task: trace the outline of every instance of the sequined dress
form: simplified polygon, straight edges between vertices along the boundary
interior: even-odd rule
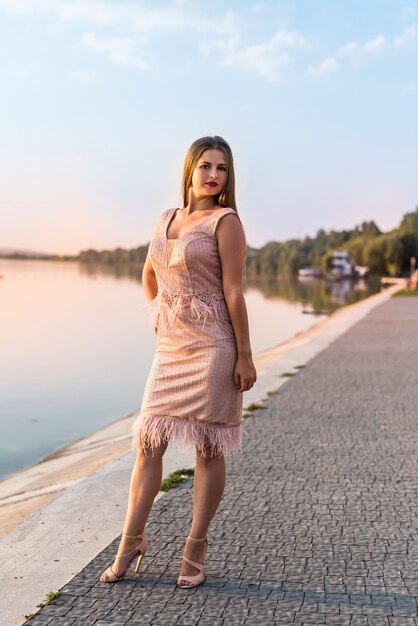
[[[233,373],[237,358],[237,346],[232,324],[222,289],[222,270],[215,233],[218,222],[224,215],[237,212],[230,208],[221,208],[177,239],[167,239],[168,227],[175,215],[176,209],[169,209],[163,213],[159,228],[149,244],[149,258],[156,275],[158,291],[150,306],[154,323],[157,328],[157,347],[146,384],[141,406],[133,425],[133,446],[139,445],[139,433],[144,441],[152,448],[167,440],[176,440],[186,445],[192,445],[203,451],[209,446],[216,453],[233,452],[240,448],[242,437],[242,410],[243,394],[235,389]]]

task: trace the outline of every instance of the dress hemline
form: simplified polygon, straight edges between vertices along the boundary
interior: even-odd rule
[[[243,421],[236,424],[228,424],[217,422],[211,422],[197,418],[187,418],[165,415],[151,415],[144,413],[140,413],[133,423],[132,430],[132,449],[139,447],[139,435],[148,448],[153,449],[169,441],[175,441],[187,447],[195,447],[205,455],[205,451],[209,449],[214,454],[233,454],[242,450]]]

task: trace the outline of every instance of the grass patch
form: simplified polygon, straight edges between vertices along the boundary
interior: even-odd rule
[[[59,592],[53,592],[51,591],[46,594],[46,597],[44,601],[37,605],[37,607],[42,609],[43,608],[54,600],[61,595],[62,595],[62,592],[58,591]]]
[[[179,469],[172,473],[166,478],[162,480],[160,491],[166,492],[169,490],[178,486],[190,477],[194,475],[194,469]]]
[[[258,403],[250,403],[246,408],[245,406],[245,410],[251,412],[259,409],[263,409],[266,408],[262,405]]]
[[[268,391],[267,394],[268,396],[272,396],[277,395],[280,393],[279,389],[275,389],[277,390]]]
[[[306,364],[302,364],[304,365],[299,365],[295,366],[295,369],[301,369],[306,367]]]
[[[401,289],[393,294],[392,293],[392,297],[403,296],[418,296],[418,290]]]
[[[295,375],[297,373],[293,372],[285,372],[280,375],[280,377],[291,377]]]
[[[62,592],[58,591],[59,592],[53,592],[51,591],[47,593],[44,601],[37,605],[37,606],[40,610],[57,598],[62,595]],[[25,623],[31,621],[36,614],[32,613],[31,613],[29,614],[24,615]]]

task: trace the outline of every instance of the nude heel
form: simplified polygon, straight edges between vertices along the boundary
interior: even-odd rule
[[[181,588],[192,588],[197,586],[203,583],[205,579],[204,564],[195,562],[190,559],[183,553],[183,559],[194,567],[199,570],[199,574],[192,576],[180,575],[177,581],[177,586]],[[199,542],[206,541],[206,546],[205,555],[207,549],[208,543],[206,537],[201,539],[195,539],[189,535],[188,538],[192,541]],[[178,584],[183,581],[190,583],[189,585]]]
[[[130,560],[124,573],[119,577],[115,575],[110,565],[101,575],[100,578],[100,582],[111,583],[122,580],[125,576],[133,560],[138,557],[137,563],[135,569],[135,573],[138,573],[144,555],[148,547],[148,540],[144,532],[140,535],[132,536],[122,532],[122,536],[132,539],[140,539],[141,541],[136,547],[129,551],[120,555],[116,555],[115,559],[119,559],[127,556],[132,555]]]

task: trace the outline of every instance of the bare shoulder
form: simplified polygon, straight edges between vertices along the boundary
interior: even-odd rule
[[[215,233],[218,241],[224,239],[228,239],[233,238],[235,239],[244,237],[244,232],[242,224],[240,218],[236,212],[231,211],[222,215],[221,215],[217,223]]]

